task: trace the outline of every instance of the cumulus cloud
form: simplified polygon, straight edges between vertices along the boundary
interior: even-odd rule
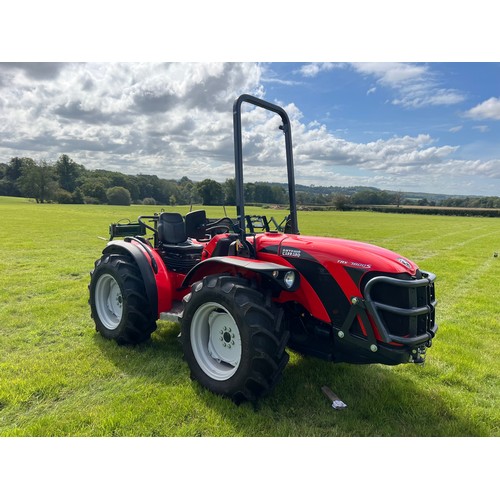
[[[483,102],[472,108],[465,113],[467,117],[477,120],[500,120],[500,98],[492,97],[487,100]]]
[[[296,143],[297,163],[320,163],[326,166],[353,166],[365,171],[375,171],[381,173],[424,173],[431,166],[439,166],[455,153],[458,147],[450,146],[435,146],[431,137],[425,133],[415,136],[393,137],[386,140],[379,140],[367,143],[356,143],[337,138],[331,135],[324,126],[309,128],[296,124]]]
[[[1,153],[7,162],[10,156],[38,156],[42,151],[55,157],[65,152],[89,168],[114,168],[130,173],[142,172],[181,178],[197,157],[206,166],[213,166],[214,159],[230,161],[232,154],[232,101],[244,91],[262,96],[260,65],[246,63],[184,64],[142,63],[138,64],[102,63],[48,65],[45,69],[37,63],[9,64],[0,65],[5,84],[0,90],[0,103],[3,118],[0,122]],[[193,171],[195,177],[202,171],[201,167]]]
[[[22,70],[26,75],[26,76],[35,80],[49,80],[56,79],[59,75],[60,72],[64,67],[66,63],[52,62],[11,62],[9,63],[2,63],[3,68],[17,68]]]

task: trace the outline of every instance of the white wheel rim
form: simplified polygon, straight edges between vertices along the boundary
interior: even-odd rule
[[[114,277],[108,274],[103,274],[97,281],[95,289],[95,306],[99,319],[108,330],[113,330],[117,328],[122,318],[123,310],[123,299],[120,287]]]
[[[234,319],[227,309],[214,302],[209,302],[200,306],[194,313],[190,330],[190,339],[193,353],[201,369],[214,380],[223,381],[232,377],[239,367],[242,349],[240,332]]]

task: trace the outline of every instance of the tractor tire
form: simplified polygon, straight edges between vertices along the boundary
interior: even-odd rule
[[[151,334],[156,328],[156,321],[147,297],[143,280],[139,268],[131,256],[118,254],[110,254],[102,257],[96,261],[94,270],[90,273],[91,277],[89,286],[91,314],[97,329],[103,337],[114,340],[119,344],[138,344],[150,338]]]
[[[255,289],[250,288],[247,280],[227,275],[216,275],[207,277],[193,284],[190,293],[184,297],[184,308],[181,329],[181,338],[185,360],[189,366],[192,378],[214,393],[230,398],[237,404],[247,401],[254,402],[270,393],[280,379],[290,356],[285,350],[289,337],[289,332],[283,328],[283,310],[265,299],[264,295]]]

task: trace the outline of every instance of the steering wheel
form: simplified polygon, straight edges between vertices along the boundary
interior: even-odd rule
[[[212,237],[218,234],[223,234],[229,232],[231,227],[233,226],[233,222],[229,217],[224,217],[206,226],[206,232],[210,234]],[[226,220],[231,225],[224,224],[220,224]]]

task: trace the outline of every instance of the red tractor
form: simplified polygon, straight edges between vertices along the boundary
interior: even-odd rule
[[[207,219],[204,210],[191,211],[184,216],[171,212],[138,217],[137,222],[110,225],[110,240],[95,264],[89,285],[91,313],[98,331],[105,337],[123,344],[135,344],[147,340],[156,328],[158,318],[180,321],[182,348],[193,378],[210,391],[231,398],[234,402],[255,401],[272,390],[280,378],[289,358],[286,348],[334,362],[398,364],[410,362],[422,363],[436,333],[434,274],[421,270],[411,261],[393,252],[373,245],[341,239],[300,235],[298,230],[291,134],[289,116],[281,107],[249,95],[241,95],[233,106],[237,218]],[[281,225],[263,216],[245,216],[241,122],[241,105],[245,102],[276,113],[281,117],[285,140],[290,212]]]

